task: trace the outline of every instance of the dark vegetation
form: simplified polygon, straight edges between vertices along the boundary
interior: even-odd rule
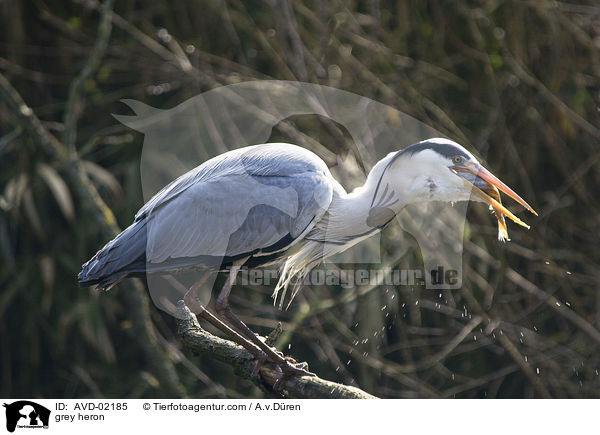
[[[287,312],[272,307],[271,286],[236,287],[231,304],[250,326],[267,335],[281,320],[285,332],[276,344],[326,379],[355,386],[380,397],[547,397],[576,398],[600,396],[600,264],[598,228],[600,221],[600,8],[596,1],[335,1],[118,1],[103,20],[97,0],[67,1],[0,1],[0,397],[257,397],[264,393],[220,362],[186,352],[176,335],[173,320],[149,303],[141,282],[120,285],[110,294],[77,288],[76,277],[81,265],[117,231],[110,209],[123,229],[142,204],[139,167],[143,136],[115,121],[110,113],[130,113],[118,100],[130,97],[160,108],[170,108],[192,96],[221,85],[256,79],[300,80],[337,87],[378,100],[411,115],[487,157],[487,166],[535,207],[541,216],[525,218],[533,227],[528,231],[508,223],[512,242],[497,242],[495,220],[481,204],[469,208],[464,258],[465,283],[460,290],[437,293],[418,287],[304,288]],[[316,138],[330,153],[328,163],[334,165],[355,149],[342,129],[315,116],[287,120],[292,128],[278,129],[272,134],[315,149],[303,137]],[[394,258],[399,227],[386,229],[385,250]],[[392,266],[400,268],[414,265],[419,252],[411,249]]]

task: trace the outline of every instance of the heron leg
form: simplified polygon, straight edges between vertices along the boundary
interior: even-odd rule
[[[231,324],[236,329],[244,335],[264,352],[271,361],[279,365],[284,375],[274,384],[274,389],[278,389],[281,384],[283,379],[295,375],[303,376],[305,375],[314,376],[314,374],[305,370],[306,364],[300,364],[292,363],[281,353],[275,350],[262,341],[247,325],[236,316],[230,308],[228,299],[236,276],[241,266],[234,264],[231,268],[230,273],[226,282],[219,294],[215,303],[217,312]]]
[[[184,301],[187,307],[195,314],[199,316],[223,332],[235,342],[243,347],[251,353],[255,357],[256,362],[251,374],[253,378],[258,378],[260,368],[268,358],[267,354],[260,349],[254,344],[239,334],[209,312],[200,302],[197,296],[197,292],[206,280],[203,279],[191,287],[184,296]]]

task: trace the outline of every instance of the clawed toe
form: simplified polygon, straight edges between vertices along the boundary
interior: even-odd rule
[[[308,371],[308,363],[306,362],[295,363],[295,367],[306,372],[307,374],[314,375],[314,374]]]
[[[316,376],[315,374],[309,371],[308,370],[308,364],[305,362],[301,362],[303,363],[290,364],[282,371],[288,371],[289,374],[293,376]]]
[[[286,356],[285,359],[287,363],[282,370],[283,371],[287,370],[291,370],[293,375],[294,374],[301,376],[315,376],[314,373],[308,371],[308,362],[298,362],[293,358],[289,356]]]
[[[308,364],[305,362],[300,363],[296,363],[291,357],[286,357],[285,361],[279,364],[282,373],[281,374],[273,385],[273,389],[276,391],[281,391],[283,385],[286,380],[292,377],[296,376],[300,377],[305,376],[317,376],[313,373],[308,371]],[[289,361],[293,361],[293,363]]]

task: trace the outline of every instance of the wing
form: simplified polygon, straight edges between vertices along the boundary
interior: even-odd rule
[[[146,254],[148,270],[184,267],[202,264],[213,266],[224,258],[268,255],[285,250],[312,228],[329,207],[333,193],[333,180],[324,162],[308,150],[290,144],[266,144],[239,149],[219,156],[206,162],[168,185],[147,203],[136,215],[136,221],[143,219],[147,220],[148,236]]]

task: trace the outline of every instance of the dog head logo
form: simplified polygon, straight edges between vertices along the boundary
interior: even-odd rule
[[[49,424],[50,410],[34,402],[23,400],[8,404],[4,404],[6,416],[6,427],[9,432],[14,432],[17,427],[22,428],[47,428]]]

